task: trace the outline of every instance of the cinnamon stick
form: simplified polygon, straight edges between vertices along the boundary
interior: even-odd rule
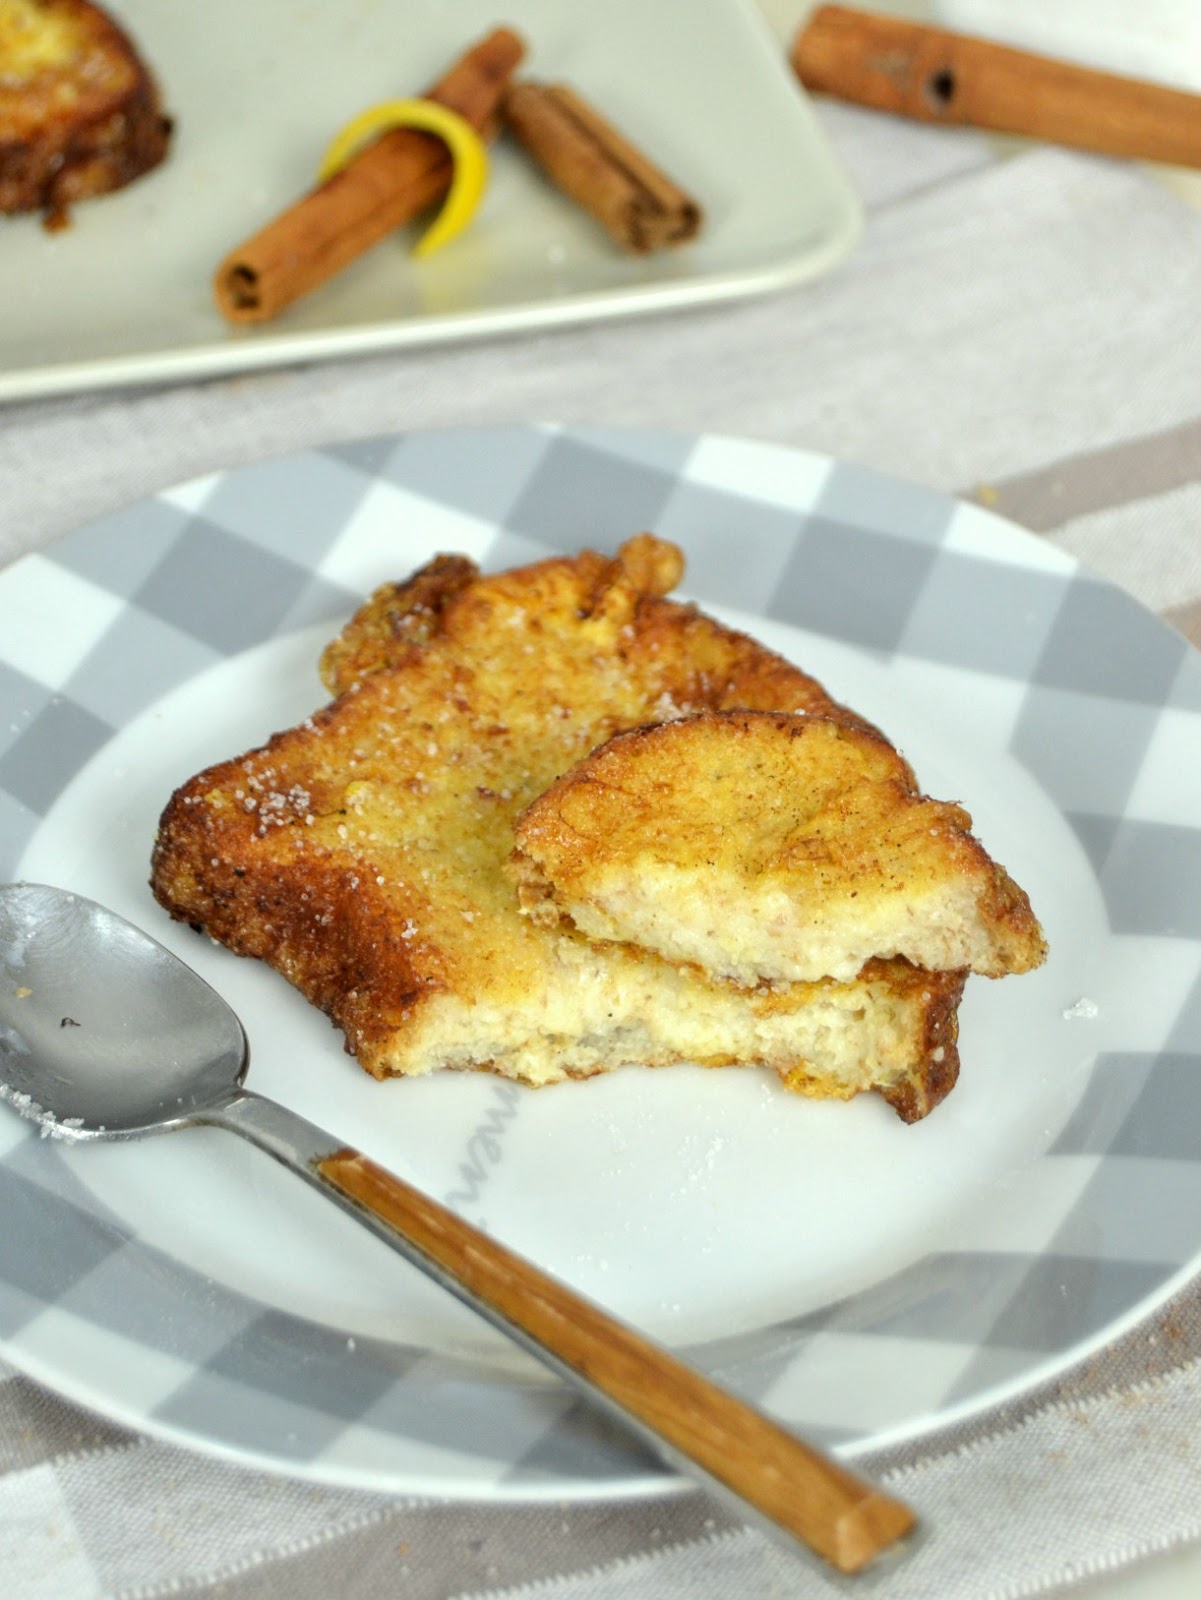
[[[375,140],[338,172],[315,187],[228,255],[216,270],[213,286],[217,307],[231,323],[263,323],[339,272],[387,235],[437,201],[449,187],[453,170],[450,156],[439,138],[411,129],[395,129]],[[525,52],[524,41],[512,29],[497,28],[461,57],[425,96],[459,113],[481,132],[495,121],[506,86]]]
[[[624,250],[638,254],[683,243],[695,236],[703,220],[700,206],[571,88],[561,84],[548,85],[524,80],[510,88],[503,101],[504,123],[555,185],[597,219]]]
[[[878,109],[927,121],[961,124],[1027,136],[1114,156],[1201,167],[1201,96],[898,18],[836,5],[819,7],[796,36],[790,52],[793,67],[806,87]]]

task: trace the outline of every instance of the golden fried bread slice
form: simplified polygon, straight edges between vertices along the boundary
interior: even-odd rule
[[[203,772],[175,793],[161,818],[152,867],[153,890],[167,909],[238,952],[267,960],[333,1018],[362,1065],[377,1077],[482,1066],[534,1084],[596,1073],[629,1063],[767,1064],[802,1092],[841,1097],[875,1087],[907,1118],[923,1115],[954,1083],[961,973],[925,974],[902,962],[877,963],[855,980],[741,990],[625,947],[602,946],[521,915],[507,868],[517,814],[613,732],[671,714],[747,704],[839,712],[820,685],[756,643],[660,593],[681,567],[674,549],[645,536],[611,558],[588,552],[486,577],[460,559],[444,559],[372,598],[325,655],[323,667],[337,700],[262,747]]]
[[[808,711],[860,723],[855,713],[833,700],[819,682],[746,635],[724,626],[690,605],[665,597],[683,575],[683,558],[675,545],[642,533],[623,544],[615,558],[589,550],[482,577],[475,564],[463,556],[438,557],[406,581],[377,589],[321,657],[321,678],[333,695],[354,688],[375,672],[401,667],[464,671],[504,726],[534,728],[543,748],[555,747],[575,759],[616,730],[705,710],[735,706]]]
[[[162,111],[157,86],[130,38],[104,10],[86,0],[0,0],[0,212],[44,211],[50,219],[60,218],[70,204],[122,187],[161,162],[167,151],[172,124]]]
[[[971,818],[962,808],[921,796],[910,767],[889,743],[874,731],[818,716],[719,710],[618,734],[558,779],[517,818],[512,872],[524,911],[551,927],[563,916],[592,939],[627,942],[741,984],[853,978],[870,959],[900,957],[929,970],[967,969],[993,977],[1028,970],[1043,961],[1046,946],[1027,897],[970,832]]]

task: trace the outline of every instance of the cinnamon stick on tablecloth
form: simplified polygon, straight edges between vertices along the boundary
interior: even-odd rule
[[[383,238],[437,201],[448,190],[454,168],[443,141],[413,129],[396,129],[380,136],[331,177],[315,187],[231,253],[219,265],[212,284],[218,308],[229,321],[240,324],[266,321],[337,273]],[[455,110],[481,132],[494,122],[512,74],[525,52],[525,42],[512,30],[499,27],[458,60],[425,97]]]
[[[1201,95],[1122,76],[902,18],[831,4],[816,8],[796,36],[789,55],[794,69],[806,87],[876,109],[928,121],[967,125],[1037,138],[1119,157],[1201,167]]]
[[[545,84],[524,80],[508,90],[503,103],[504,123],[556,185],[598,220],[625,251],[641,253],[686,242],[695,236],[703,220],[700,206],[572,89],[562,84]]]

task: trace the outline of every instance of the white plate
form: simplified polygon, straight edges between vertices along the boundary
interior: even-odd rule
[[[76,207],[72,228],[48,235],[34,217],[0,220],[0,399],[127,383],[169,380],[684,306],[777,288],[823,270],[851,247],[860,227],[860,207],[775,39],[747,0],[716,0],[700,25],[688,0],[612,0],[600,10],[519,0],[502,16],[474,0],[448,7],[429,0],[351,0],[331,6],[212,0],[201,8],[130,0],[117,8],[155,70],[177,125],[169,161],[122,192]],[[230,329],[214,307],[209,284],[220,259],[308,188],[329,138],[367,104],[423,91],[467,45],[503,20],[521,32],[529,47],[523,73],[572,82],[703,203],[707,222],[695,245],[638,259],[624,257],[597,226],[545,183],[508,141],[496,146],[489,194],[470,230],[426,263],[409,259],[412,230],[378,248],[270,324]]]
[[[1201,1242],[1201,856],[1201,669],[1195,652],[1136,604],[1025,533],[946,497],[797,452],[721,438],[518,427],[348,443],[191,483],[91,526],[0,574],[0,867],[5,875],[61,883],[112,905],[169,943],[233,1001],[252,1038],[251,1082],[452,1203],[518,1248],[807,1432],[852,1453],[927,1432],[1039,1382],[1129,1326],[1194,1271]],[[1052,943],[1047,967],[1022,979],[970,982],[962,1014],[961,1084],[929,1119],[907,1128],[879,1101],[821,1105],[788,1095],[765,1073],[637,1070],[534,1094],[468,1074],[378,1085],[342,1054],[338,1037],[281,979],[166,922],[145,885],[157,812],[181,779],[314,709],[317,651],[365,591],[441,550],[462,550],[496,567],[581,541],[610,547],[645,525],[685,545],[688,592],[816,673],[899,740],[930,793],[967,802],[983,840],[1029,890]],[[131,1146],[61,1149],[0,1118],[0,1345],[7,1359],[77,1400],[151,1433],[321,1480],[430,1493],[561,1497],[671,1487],[673,1481],[502,1341],[257,1153],[207,1129]]]

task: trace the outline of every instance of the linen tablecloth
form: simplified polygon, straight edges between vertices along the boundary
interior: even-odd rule
[[[193,475],[336,439],[421,428],[542,420],[729,433],[803,446],[977,499],[1100,570],[1201,645],[1201,216],[1144,170],[1042,147],[1002,151],[971,133],[914,127],[828,103],[820,114],[869,211],[866,235],[853,256],[823,280],[779,294],[670,316],[170,388],[12,404],[0,411],[0,559],[9,560],[130,501]],[[86,1414],[0,1366],[0,1593],[26,1600],[193,1594],[223,1599],[532,1596],[553,1600],[827,1594],[826,1580],[694,1493],[655,1502],[533,1507],[412,1501],[291,1482],[146,1440]],[[916,1507],[934,1533],[882,1592],[954,1600],[1052,1593],[1151,1552],[1201,1538],[1201,1291],[1194,1289],[1052,1387],[912,1449],[880,1453],[863,1464]]]

